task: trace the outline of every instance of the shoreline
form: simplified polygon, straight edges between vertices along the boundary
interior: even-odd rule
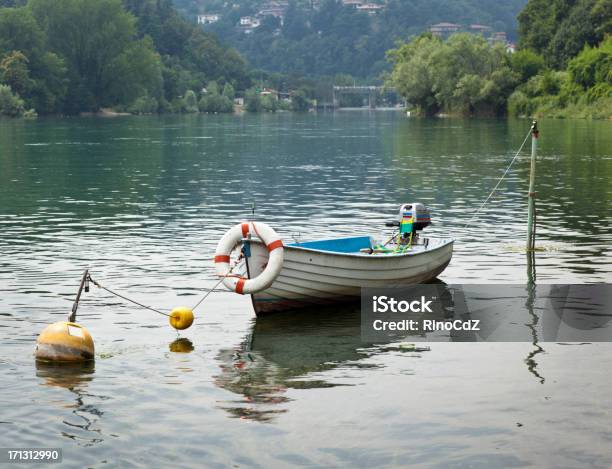
[[[0,116],[8,120],[33,120],[46,117],[61,118],[73,118],[77,117],[90,118],[142,117],[151,116],[201,115],[218,115],[222,114],[239,116],[248,115],[283,113],[290,114],[299,114],[344,112],[348,113],[363,112],[398,112],[408,118],[431,119],[488,119],[492,120],[503,119],[543,119],[566,120],[612,121],[612,115],[604,117],[578,113],[571,115],[563,114],[563,110],[553,113],[537,113],[531,116],[525,115],[512,115],[508,114],[499,116],[483,115],[466,115],[443,112],[429,116],[420,114],[416,111],[403,108],[393,108],[389,107],[371,108],[366,107],[356,108],[318,109],[313,108],[303,112],[298,112],[289,110],[250,112],[241,106],[235,106],[233,112],[225,113],[209,113],[205,112],[187,113],[176,112],[148,113],[134,113],[115,111],[110,108],[104,108],[95,112],[83,112],[74,115],[64,114],[38,114],[34,116]]]

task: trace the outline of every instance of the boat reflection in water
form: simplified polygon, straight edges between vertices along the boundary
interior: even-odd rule
[[[331,315],[328,309],[302,310],[293,314],[274,315],[255,318],[251,332],[237,348],[220,350],[217,357],[222,372],[216,378],[216,385],[240,396],[240,400],[226,402],[221,406],[234,417],[264,421],[272,420],[275,415],[286,411],[281,405],[289,400],[285,394],[288,389],[299,389],[332,387],[338,385],[323,379],[311,378],[309,375],[343,366],[360,366],[358,362],[372,354],[366,350],[360,338],[360,319],[359,304],[336,307]]]
[[[360,302],[333,307],[300,309],[294,312],[258,317],[253,320],[252,331],[238,347],[221,350],[217,357],[222,372],[215,378],[218,386],[240,396],[238,400],[224,402],[221,406],[234,417],[267,422],[286,410],[283,406],[289,399],[287,391],[293,389],[308,389],[352,385],[325,373],[337,369],[373,368],[383,366],[366,360],[376,354],[388,353],[399,348],[391,345],[397,338],[374,342],[362,341],[361,327]],[[446,302],[434,312],[439,319],[452,310]],[[452,302],[452,297],[448,294],[445,301]]]
[[[36,376],[42,379],[41,385],[63,388],[74,394],[74,404],[70,406],[61,405],[71,409],[75,419],[66,419],[62,421],[66,428],[61,432],[63,436],[70,439],[83,446],[91,446],[104,441],[101,434],[101,430],[94,426],[104,413],[89,403],[89,401],[100,400],[100,396],[91,396],[88,392],[88,385],[94,379],[95,365],[94,360],[81,363],[55,363],[36,361]],[[92,397],[95,399],[87,399]]]
[[[611,321],[609,292],[605,285],[576,285],[570,286],[542,285],[462,285],[452,286],[439,283],[428,286],[436,288],[438,301],[432,305],[433,313],[427,313],[427,318],[442,322],[478,323],[478,330],[439,330],[435,332],[397,332],[393,335],[380,335],[368,340],[361,326],[360,303],[329,309],[299,310],[289,313],[259,317],[254,322],[251,334],[237,348],[222,350],[217,357],[222,372],[215,378],[217,385],[242,397],[223,406],[232,416],[265,421],[284,411],[282,404],[288,401],[288,390],[352,385],[341,376],[347,373],[327,373],[336,369],[381,367],[381,359],[374,363],[367,358],[399,351],[414,351],[413,347],[402,345],[401,341],[428,342],[434,348],[436,342],[522,342],[532,344],[534,348],[528,355],[516,357],[525,363],[529,373],[544,384],[545,378],[536,361],[538,354],[544,353],[542,342],[588,342],[612,340],[612,329],[604,326]],[[405,313],[405,319],[423,319],[423,313]]]

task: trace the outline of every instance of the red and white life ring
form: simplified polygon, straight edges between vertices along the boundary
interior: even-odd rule
[[[259,292],[269,287],[278,276],[282,268],[284,255],[283,243],[275,231],[265,223],[245,222],[236,225],[226,232],[219,242],[216,251],[214,259],[217,274],[223,278],[223,283],[227,288],[240,294],[250,294]],[[249,279],[240,276],[228,275],[230,270],[230,255],[232,251],[243,239],[247,238],[250,234],[256,236],[265,244],[269,252],[269,258],[266,266],[262,273],[255,278]]]

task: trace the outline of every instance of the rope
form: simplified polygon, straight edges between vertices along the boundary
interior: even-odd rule
[[[109,293],[141,307],[155,312],[164,316],[169,317],[170,315],[161,311],[133,300],[116,292],[105,287],[98,282],[93,279],[90,274],[89,279],[93,284]]]
[[[200,299],[192,309],[194,312],[196,308],[220,285],[225,278],[234,276],[235,275],[231,275],[231,273],[233,269],[237,264],[233,264],[235,265],[231,267],[226,275],[220,277],[219,281]]]
[[[515,160],[516,160],[532,132],[532,129],[530,128],[523,142],[515,155],[501,177],[493,189],[485,200],[478,209],[463,227],[465,229],[478,214],[487,203],[490,199],[501,183],[509,171]]]
[[[105,287],[95,280],[88,273],[88,279],[96,286],[104,290],[113,295],[123,299],[136,305],[141,307],[152,311],[170,318],[170,315],[152,307],[143,304],[136,301]],[[216,284],[212,288],[208,290],[205,294],[196,304],[192,309],[192,312],[220,285],[225,278],[235,276],[235,274],[231,274],[232,270],[236,267],[237,263],[240,259],[237,259],[236,263],[231,267],[226,275],[222,276]]]

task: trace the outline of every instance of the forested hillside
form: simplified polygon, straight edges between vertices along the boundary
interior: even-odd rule
[[[31,107],[38,113],[56,113],[73,114],[85,111],[96,111],[104,107],[113,107],[134,112],[180,111],[189,105],[184,99],[190,89],[198,91],[213,79],[221,85],[227,83],[241,90],[247,88],[250,82],[245,61],[237,52],[221,45],[215,36],[202,30],[179,15],[169,0],[37,0],[3,0],[0,4],[0,112],[10,115],[19,115]]]
[[[394,66],[389,80],[421,114],[433,115],[441,112],[463,115],[502,115],[508,112],[515,115],[602,118],[612,118],[612,0],[530,0],[519,16],[520,32],[519,50],[512,53],[497,44],[492,45],[477,35],[455,34],[445,41],[430,34],[421,35],[390,51],[389,56]]]
[[[510,41],[516,38],[516,17],[527,0],[377,0],[373,3],[357,0],[235,0],[229,2],[218,0],[174,0],[176,5],[185,16],[195,22],[198,13],[219,14],[211,23],[203,25],[204,30],[215,32],[223,40],[237,48],[254,66],[265,70],[310,75],[350,74],[357,77],[377,77],[388,68],[384,52],[395,46],[396,42],[421,33],[436,23],[449,22],[464,28],[477,24],[489,27],[491,32],[506,32]]]
[[[581,52],[585,45],[594,46],[604,39],[604,35],[612,33],[612,0],[530,0],[519,16],[520,47],[524,49],[530,49],[544,57],[548,65],[555,68],[565,68],[570,60]]]
[[[543,115],[561,117],[585,117],[612,118],[612,0],[530,0],[519,16],[520,46],[524,60],[524,65],[529,65],[532,72],[509,98],[509,110],[511,114],[528,115]]]

